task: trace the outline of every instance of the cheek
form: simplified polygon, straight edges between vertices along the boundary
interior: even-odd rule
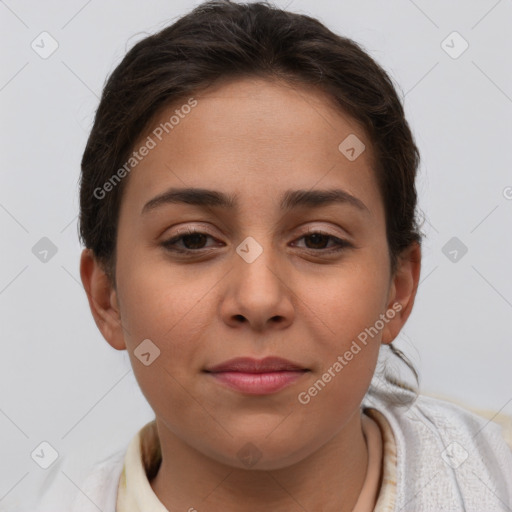
[[[381,331],[374,328],[385,306],[387,276],[376,269],[372,270],[367,264],[362,268],[353,267],[350,272],[340,273],[339,278],[328,282],[316,296],[309,294],[310,304],[316,305],[319,317],[323,320],[324,325],[321,330],[323,335],[319,336],[317,330],[314,346],[309,356],[319,363],[316,373],[309,383],[308,387],[300,390],[303,394],[301,403],[311,417],[330,417],[334,423],[344,420],[348,411],[356,409],[361,402],[373,377],[380,349]]]
[[[138,335],[151,336],[160,339],[172,329],[172,331],[183,329],[183,321],[186,317],[188,325],[199,302],[213,284],[213,279],[200,279],[190,275],[190,271],[183,270],[178,267],[172,268],[164,263],[150,262],[145,265],[130,265],[119,271],[120,277],[119,282],[124,284],[121,291],[123,309],[122,313],[127,323],[127,327]]]
[[[201,300],[214,283],[185,279],[182,273],[170,274],[168,266],[165,273],[157,264],[146,268],[141,265],[134,269],[125,268],[126,272],[119,280],[123,284],[121,300],[124,334],[133,370],[142,392],[153,409],[159,413],[164,413],[170,402],[179,410],[190,409],[193,402],[185,384],[197,368],[203,342],[200,336],[209,320],[204,310],[206,302]],[[149,347],[151,362],[147,367],[139,357],[144,352],[138,347],[149,346],[141,344],[144,340],[151,340]],[[159,354],[153,359],[153,353]]]
[[[321,311],[326,323],[340,342],[345,344],[358,336],[363,331],[373,325],[384,310],[386,303],[388,288],[388,276],[385,270],[384,264],[377,261],[365,261],[361,258],[358,262],[339,269],[336,276],[326,281],[314,292],[308,293],[308,299],[313,309],[317,307]]]
[[[312,398],[318,392],[318,399],[312,399],[310,411],[324,407],[335,415],[340,413],[339,404],[344,404],[348,407],[356,407],[366,392],[374,373],[381,345],[381,330],[374,328],[384,310],[387,296],[387,274],[383,271],[384,265],[362,261],[356,265],[348,265],[337,274],[337,278],[330,279],[318,288],[315,296],[310,292],[308,300],[318,317],[322,319],[324,325],[316,333],[314,352],[308,355],[321,364],[316,377],[318,384],[306,394]],[[320,330],[323,334],[319,336]]]
[[[141,266],[134,268],[127,268],[119,272],[119,283],[123,284],[119,291],[120,295],[121,314],[124,330],[124,336],[134,366],[141,366],[134,353],[142,341],[148,339],[154,343],[160,351],[157,362],[177,378],[185,375],[187,370],[197,365],[197,352],[201,350],[200,334],[205,331],[210,320],[208,312],[208,292],[217,281],[210,276],[203,279],[195,279],[180,271],[170,272],[168,266],[161,265]],[[196,339],[193,344],[190,339]]]

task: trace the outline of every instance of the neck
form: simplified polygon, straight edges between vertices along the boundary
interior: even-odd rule
[[[242,509],[260,512],[271,510],[278,512],[303,512],[307,510],[321,510],[325,512],[351,512],[356,503],[366,475],[368,463],[368,452],[361,422],[361,414],[358,409],[344,426],[314,452],[296,463],[271,470],[240,469],[223,463],[205,455],[184,442],[157,419],[157,425],[162,451],[162,463],[156,476],[150,483],[157,497],[168,510],[211,512],[220,510],[234,512]]]

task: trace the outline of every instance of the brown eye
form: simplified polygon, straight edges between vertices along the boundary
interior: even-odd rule
[[[198,231],[189,230],[185,233],[174,237],[166,241],[162,242],[162,246],[168,250],[180,253],[199,253],[201,250],[211,248],[205,245],[208,238],[214,239],[211,235]],[[299,238],[298,240],[304,239],[306,242],[304,249],[313,252],[321,252],[328,253],[341,251],[352,246],[349,242],[324,232],[318,231],[311,231]],[[329,247],[329,241],[333,244]]]
[[[205,247],[206,239],[213,238],[209,234],[198,231],[189,230],[187,233],[176,236],[166,241],[162,242],[162,246],[171,251],[186,253],[198,252],[202,249],[209,248]],[[181,247],[177,242],[181,242]]]
[[[180,237],[187,250],[190,249],[199,249],[203,248],[205,242],[208,235],[201,233],[192,233],[194,234],[184,235]]]
[[[345,240],[339,238],[324,232],[318,231],[311,231],[299,238],[298,240],[304,239],[305,240],[311,240],[306,245],[305,249],[316,252],[321,252],[319,251],[328,252],[335,252],[343,250],[346,248],[351,246],[351,244]],[[334,243],[334,247],[329,248],[325,246],[328,243],[330,239]]]

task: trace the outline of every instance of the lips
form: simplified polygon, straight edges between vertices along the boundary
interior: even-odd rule
[[[212,367],[207,368],[205,371],[212,373],[227,372],[258,373],[267,373],[287,371],[305,371],[307,368],[282,358],[276,357],[267,357],[261,360],[245,357],[241,358],[235,358],[224,362]]]
[[[296,363],[277,357],[268,357],[261,360],[249,358],[235,358],[204,370],[209,375],[218,383],[240,393],[250,395],[263,395],[275,393],[291,385],[303,377],[310,370]]]

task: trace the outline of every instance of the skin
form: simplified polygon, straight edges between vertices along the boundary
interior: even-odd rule
[[[162,465],[151,486],[168,510],[229,511],[242,510],[287,512],[309,510],[352,511],[366,474],[368,451],[362,429],[360,406],[375,370],[380,345],[394,340],[411,313],[418,284],[421,253],[417,243],[404,251],[394,276],[390,272],[383,203],[372,167],[371,142],[353,119],[341,113],[321,91],[253,78],[222,83],[194,96],[199,104],[131,171],[122,201],[118,229],[116,287],[111,284],[90,250],[83,250],[80,266],[81,276],[97,326],[112,348],[129,351],[135,377],[155,414],[163,455]],[[227,388],[202,370],[237,356],[262,358],[273,354],[296,362],[310,370],[285,389],[266,396],[249,395]],[[144,204],[170,187],[202,187],[240,196],[239,210],[169,203],[141,215]],[[298,402],[298,394],[309,389],[362,332],[397,302],[403,308],[306,406]],[[283,212],[278,208],[282,194],[289,189],[326,189],[341,188],[363,201],[366,211],[344,203]],[[181,256],[160,245],[190,227],[210,236],[176,242],[199,253]],[[349,161],[337,148],[349,134],[356,134],[367,148],[355,161]],[[144,338],[159,346],[161,356],[145,367],[133,353]],[[254,262],[248,264],[235,250],[248,235],[254,238],[264,251]],[[250,468],[236,455],[248,442],[256,446],[262,457]],[[306,236],[308,229],[322,231],[352,244],[339,252],[328,251],[336,246],[332,239]],[[154,125],[169,119],[179,105],[163,110]]]

